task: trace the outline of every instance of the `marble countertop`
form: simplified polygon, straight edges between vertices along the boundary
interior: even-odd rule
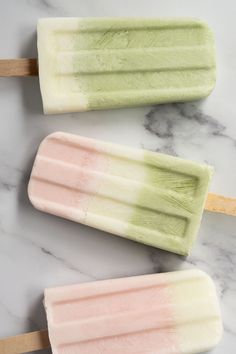
[[[210,190],[229,196],[236,196],[236,106],[235,102],[236,52],[235,40],[236,26],[236,3],[232,0],[221,1],[207,0],[190,1],[186,0],[121,0],[117,1],[105,0],[20,0],[10,0],[1,3],[0,20],[0,57],[36,57],[36,25],[38,17],[59,16],[193,16],[207,20],[215,32],[217,47],[218,73],[217,85],[212,95],[202,102],[164,105],[153,107],[49,116],[43,116],[38,78],[0,78],[0,110],[1,114],[0,149],[0,338],[46,327],[46,320],[42,302],[43,288],[53,286],[102,279],[197,267],[208,272],[216,283],[221,305],[224,324],[224,337],[212,354],[235,354],[236,347],[236,218],[205,212],[197,241],[189,258],[185,258],[126,240],[103,232],[36,211],[31,205],[27,196],[27,184],[34,157],[40,141],[49,133],[60,130],[162,152],[211,164],[216,168]]]

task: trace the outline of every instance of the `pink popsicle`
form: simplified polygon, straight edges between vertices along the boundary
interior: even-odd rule
[[[220,340],[222,328],[218,303],[214,286],[210,278],[203,272],[196,270],[183,271],[95,282],[45,290],[45,304],[47,315],[49,333],[53,354],[139,354],[186,354],[199,353],[212,348]]]

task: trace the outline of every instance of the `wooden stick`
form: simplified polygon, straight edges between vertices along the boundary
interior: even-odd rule
[[[37,59],[34,59],[23,58],[19,59],[0,59],[0,76],[37,76],[38,74],[38,64]]]
[[[205,211],[206,210],[213,212],[221,213],[229,215],[236,216],[236,199],[234,198],[230,198],[215,194],[209,193],[207,199],[205,207]]]
[[[28,353],[28,352],[40,350],[45,349],[50,347],[50,343],[47,330],[43,330],[41,331],[37,331],[24,334],[6,338],[4,339],[0,339],[0,353],[3,354],[13,354]]]

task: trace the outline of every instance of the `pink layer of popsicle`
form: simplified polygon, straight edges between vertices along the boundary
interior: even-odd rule
[[[141,354],[152,354],[154,347],[157,353],[178,353],[178,341],[174,325],[173,302],[170,297],[170,289],[163,276],[143,276],[141,284],[139,277],[129,278],[128,282],[124,279],[113,281],[94,283],[92,289],[90,284],[68,287],[65,294],[63,288],[59,288],[57,293],[46,291],[46,301],[50,330],[51,341],[58,347],[55,353],[62,354],[92,354],[106,354],[111,353],[115,354],[137,353],[137,348]]]
[[[71,208],[78,209],[85,213],[93,197],[99,189],[99,181],[94,174],[90,173],[91,170],[99,172],[103,172],[107,170],[108,164],[108,160],[107,156],[101,153],[97,152],[89,141],[90,147],[80,148],[72,143],[60,141],[56,138],[50,137],[42,142],[38,152],[38,157],[34,166],[29,187],[29,195],[33,203],[35,199],[43,199],[59,205],[64,205]],[[58,214],[67,218],[68,211],[58,210]]]

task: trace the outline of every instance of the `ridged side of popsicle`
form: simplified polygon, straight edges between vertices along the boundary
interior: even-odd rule
[[[220,339],[222,332],[222,327],[218,302],[214,286],[210,278],[203,272],[196,270],[189,270],[176,272],[142,276],[75,285],[52,289],[46,289],[45,294],[45,305],[47,314],[49,334],[52,348],[54,354],[111,354],[135,354],[139,353],[146,354],[158,353],[167,354],[193,354],[208,350],[215,346]]]
[[[167,102],[186,101],[199,99],[208,95],[214,87],[216,74],[214,40],[212,32],[204,22],[194,19],[158,19],[128,18],[49,18],[38,20],[38,48],[40,83],[45,113],[69,112],[163,103]]]
[[[92,226],[130,239],[181,254],[188,253],[196,236],[200,223],[212,170],[207,166],[169,156],[131,148],[64,133],[54,133],[46,138],[40,146],[32,172],[29,184],[29,197],[34,206],[40,210]]]

